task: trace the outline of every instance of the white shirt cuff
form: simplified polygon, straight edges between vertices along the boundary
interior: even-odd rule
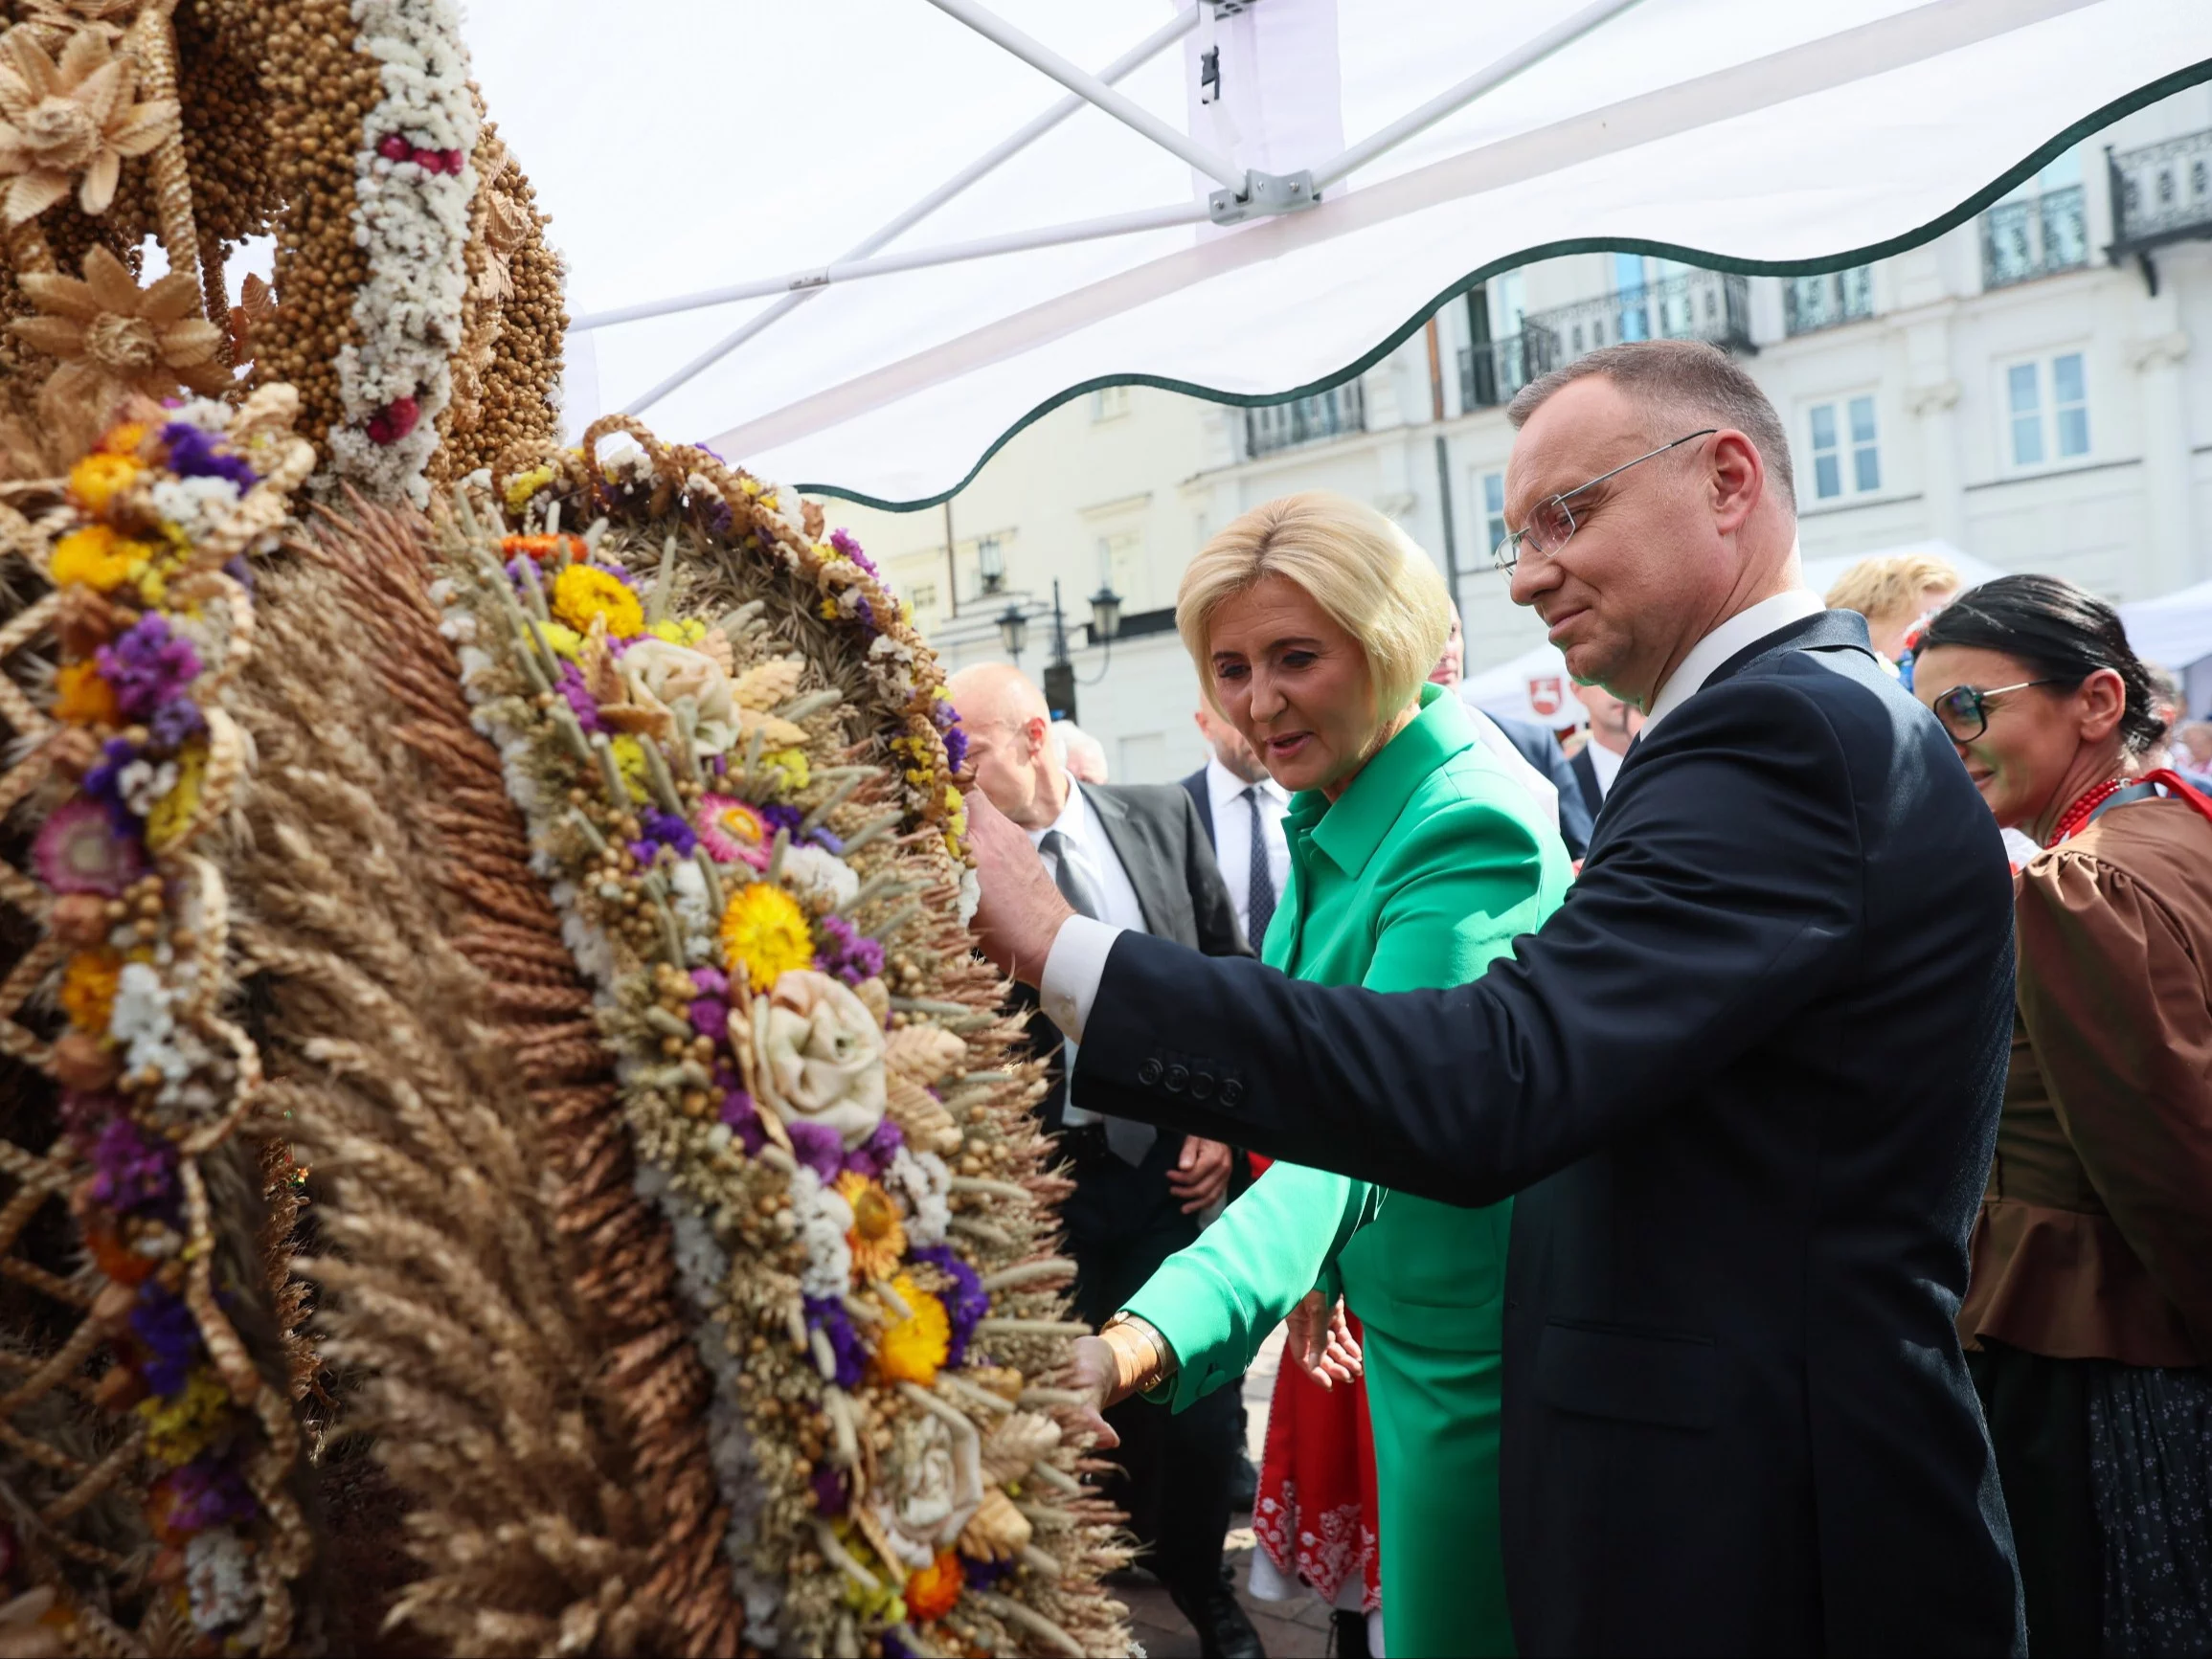
[[[1080,1041],[1099,987],[1110,952],[1123,929],[1083,916],[1072,916],[1062,925],[1049,954],[1039,988],[1040,1003],[1045,1014],[1071,1042]]]

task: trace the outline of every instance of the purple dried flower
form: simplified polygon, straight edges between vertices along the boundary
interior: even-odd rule
[[[693,999],[687,1010],[692,1027],[697,1034],[716,1042],[722,1041],[726,1034],[731,1010],[727,1001],[717,996]]]
[[[237,1470],[213,1454],[204,1454],[176,1469],[164,1483],[170,1502],[167,1521],[169,1528],[179,1533],[195,1533],[218,1526],[253,1520],[258,1511],[252,1493]]]
[[[766,838],[771,841],[779,828],[787,831],[794,844],[801,841],[801,829],[804,815],[797,808],[784,803],[768,803],[755,808],[764,822]]]
[[[806,1323],[810,1331],[821,1330],[827,1337],[835,1359],[836,1382],[840,1387],[850,1389],[857,1386],[865,1371],[866,1352],[848,1316],[840,1303],[831,1298],[804,1297],[803,1304]]]
[[[250,595],[255,590],[256,576],[249,563],[243,554],[238,554],[226,562],[222,569],[224,573],[232,578]]]
[[[824,1183],[832,1181],[840,1171],[844,1154],[842,1139],[838,1132],[824,1125],[801,1120],[786,1125],[794,1155],[799,1162],[814,1170]]]
[[[903,1133],[896,1122],[887,1117],[880,1121],[869,1137],[846,1155],[845,1169],[869,1179],[880,1178],[904,1144]]]
[[[125,737],[109,738],[102,747],[102,759],[86,771],[81,780],[81,789],[86,796],[101,803],[106,810],[111,823],[119,833],[136,839],[143,827],[124,798],[121,782],[122,772],[140,756],[139,749]]]
[[[818,1512],[831,1518],[843,1516],[847,1511],[849,1498],[846,1478],[838,1468],[825,1461],[817,1464],[810,1478],[813,1496]]]
[[[158,707],[148,722],[148,729],[156,747],[173,751],[206,730],[206,721],[197,705],[189,699],[180,697]]]
[[[716,1066],[712,1082],[723,1099],[718,1113],[720,1122],[731,1128],[748,1156],[756,1155],[767,1143],[767,1136],[760,1123],[757,1110],[750,1095],[739,1084],[734,1074],[726,1066]]]
[[[562,661],[556,688],[567,702],[582,729],[588,734],[605,729],[599,714],[597,702],[587,687],[580,669],[573,662]]]
[[[942,739],[947,758],[948,770],[956,773],[962,770],[969,748],[967,734],[956,722],[950,729],[943,732]]]
[[[702,995],[720,998],[726,997],[729,989],[728,977],[722,972],[710,966],[698,966],[689,970],[689,976],[694,986]]]
[[[983,1559],[963,1556],[961,1560],[966,1587],[972,1589],[988,1589],[1012,1573],[1020,1562],[1018,1555],[1002,1560]]]
[[[880,943],[863,934],[845,918],[832,914],[821,917],[817,925],[826,942],[816,957],[817,969],[853,987],[882,973],[885,953]]]
[[[962,1361],[964,1352],[978,1323],[989,1311],[989,1298],[975,1271],[953,1252],[949,1245],[916,1247],[913,1252],[914,1259],[936,1266],[954,1282],[940,1296],[947,1311],[951,1329],[946,1365],[957,1368]]]
[[[169,1200],[173,1191],[175,1154],[173,1146],[162,1137],[146,1135],[128,1117],[115,1116],[103,1127],[90,1155],[95,1170],[90,1194],[97,1202],[116,1210],[135,1210]]]
[[[200,674],[201,663],[191,640],[172,631],[167,618],[158,613],[147,615],[96,653],[101,674],[114,690],[119,709],[126,719],[145,720],[162,704],[182,694]]]
[[[871,637],[881,632],[871,603],[863,594],[856,599],[853,616],[866,632]]]
[[[150,1280],[142,1286],[129,1318],[131,1330],[147,1354],[141,1372],[149,1389],[166,1398],[179,1393],[186,1387],[192,1366],[202,1349],[196,1320],[185,1302]]]
[[[832,547],[840,555],[852,561],[871,576],[880,580],[880,572],[869,558],[866,555],[857,540],[846,529],[840,528],[833,531],[829,539]]]
[[[243,460],[216,448],[214,437],[190,423],[172,422],[165,425],[160,436],[167,450],[167,464],[178,477],[218,477],[230,481],[243,493],[259,482],[259,477]]]
[[[697,837],[690,825],[680,816],[648,807],[638,814],[645,841],[670,847],[679,857],[688,858],[697,846]]]

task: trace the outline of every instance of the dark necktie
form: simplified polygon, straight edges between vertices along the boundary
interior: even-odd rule
[[[1061,832],[1055,829],[1047,832],[1039,843],[1040,850],[1053,859],[1055,886],[1072,908],[1087,918],[1099,919],[1099,910],[1096,899],[1072,857],[1070,843]]]
[[[1072,844],[1058,829],[1048,831],[1039,843],[1040,851],[1052,857],[1055,886],[1072,908],[1086,918],[1100,919],[1098,901],[1072,856]],[[1097,1113],[1110,1151],[1131,1166],[1140,1165],[1159,1133],[1153,1126]],[[1072,1042],[1069,1044],[1064,1082],[1064,1109],[1072,1103]]]
[[[1256,953],[1261,950],[1277,903],[1263,819],[1263,809],[1260,787],[1256,784],[1248,787],[1242,794],[1250,812],[1251,843],[1248,894],[1248,942]]]

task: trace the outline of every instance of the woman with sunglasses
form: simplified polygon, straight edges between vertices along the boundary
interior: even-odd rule
[[[1929,622],[1917,659],[1916,692],[1941,721],[1999,824],[2023,830],[2043,848],[2017,875],[2017,1027],[1994,1165],[1972,1244],[1972,1278],[1959,1321],[1991,1431],[2024,1581],[2031,1653],[2212,1652],[2212,1543],[2203,1521],[2212,1494],[2212,804],[2170,771],[2147,769],[2141,758],[2163,735],[2152,681],[2111,608],[2056,577],[2006,576],[1971,591]]]

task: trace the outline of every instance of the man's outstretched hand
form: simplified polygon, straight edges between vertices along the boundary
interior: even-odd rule
[[[976,789],[965,796],[969,843],[976,861],[982,898],[973,924],[982,951],[1003,973],[1032,986],[1039,984],[1048,955],[1063,923],[1074,914],[1049,875],[1027,835]]]

